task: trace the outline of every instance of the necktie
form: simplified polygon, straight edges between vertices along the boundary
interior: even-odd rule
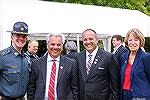
[[[90,54],[88,55],[89,59],[86,66],[87,71],[87,75],[88,75],[92,64],[92,55]]]
[[[52,68],[51,71],[50,81],[48,95],[48,100],[54,100],[55,98],[55,83],[56,69],[56,60],[52,60],[53,62]]]

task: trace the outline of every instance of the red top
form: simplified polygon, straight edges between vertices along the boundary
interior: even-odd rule
[[[131,79],[130,81],[130,75],[132,67],[133,66],[129,63],[127,63],[126,68],[124,80],[123,89],[128,90],[130,90],[130,83]]]

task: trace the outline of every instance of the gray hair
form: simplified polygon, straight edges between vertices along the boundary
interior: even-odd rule
[[[51,35],[52,36],[61,37],[63,45],[65,42],[65,36],[61,33],[49,33],[46,38],[47,44],[49,43]]]
[[[28,42],[28,46],[33,42],[37,42],[39,44],[37,40],[29,40]]]
[[[65,44],[65,48],[70,51],[76,51],[77,49],[76,43],[73,41],[69,41]]]

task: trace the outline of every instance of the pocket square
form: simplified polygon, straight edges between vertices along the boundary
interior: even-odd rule
[[[104,70],[104,68],[100,67],[97,69]]]

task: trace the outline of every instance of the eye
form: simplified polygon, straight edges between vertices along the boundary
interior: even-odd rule
[[[89,38],[89,40],[93,40],[93,38]]]
[[[57,46],[61,46],[61,44],[57,44]]]
[[[28,36],[24,35],[21,37],[25,38]]]
[[[137,39],[135,39],[135,41],[140,41]]]
[[[83,41],[87,41],[86,37],[84,40],[83,38]]]
[[[49,44],[52,46],[55,46],[55,44],[53,43]]]
[[[133,40],[131,39],[127,40],[131,42]]]

